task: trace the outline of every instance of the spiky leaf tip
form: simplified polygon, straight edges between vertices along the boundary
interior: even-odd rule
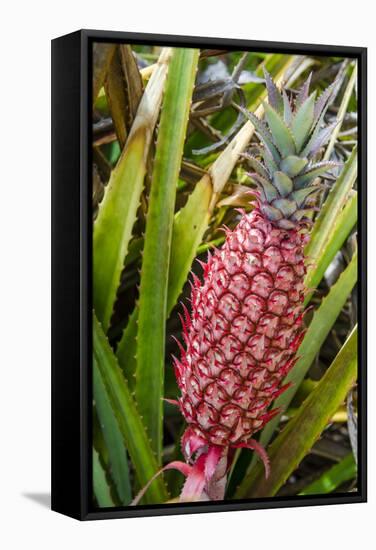
[[[308,98],[310,85],[312,76],[312,72],[311,72],[306,80],[301,87],[296,97],[295,106],[296,110],[300,108],[300,107],[306,100]]]
[[[284,109],[284,105],[281,93],[265,67],[264,68],[264,73],[266,84],[268,95],[268,100],[270,105],[275,109],[278,114],[283,115]]]

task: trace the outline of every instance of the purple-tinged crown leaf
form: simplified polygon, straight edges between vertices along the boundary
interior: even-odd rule
[[[261,190],[263,192],[264,198],[267,202],[271,202],[274,199],[278,197],[277,189],[272,184],[268,179],[264,178],[258,174],[254,173],[249,175],[257,182],[258,186]]]
[[[252,167],[257,173],[258,174],[264,178],[269,179],[270,175],[264,165],[258,160],[254,157],[255,156],[245,154],[244,156]]]
[[[310,73],[307,79],[302,86],[299,91],[297,95],[295,105],[296,109],[300,109],[299,108],[304,102],[308,98],[310,85],[312,74],[313,73]]]
[[[267,70],[264,67],[264,74],[267,88],[269,105],[270,104],[276,112],[282,116],[284,111],[284,106],[282,97],[280,92]]]
[[[310,155],[313,156],[328,142],[335,128],[338,124],[338,120],[337,120],[320,130],[315,138],[315,139],[311,145],[311,149],[309,152]]]
[[[295,178],[295,187],[300,188],[304,187],[307,185],[315,178],[324,174],[338,166],[339,166],[339,163],[331,161],[323,161],[310,166],[310,167],[307,171]]]
[[[296,210],[296,202],[293,200],[291,200],[284,198],[273,200],[272,205],[277,208],[281,211],[284,217],[289,218]]]
[[[316,193],[321,190],[321,186],[310,186],[312,187],[308,187],[297,190],[292,193],[291,196],[295,201],[297,205],[299,208],[303,206],[304,206],[306,199],[314,193]]]
[[[281,159],[278,151],[276,147],[273,142],[273,137],[270,131],[267,127],[266,124],[257,117],[251,112],[246,109],[240,107],[241,112],[249,119],[254,126],[257,133],[260,139],[265,146],[267,146],[275,162],[279,163]]]

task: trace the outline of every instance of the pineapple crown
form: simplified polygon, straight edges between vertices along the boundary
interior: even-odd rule
[[[254,171],[250,175],[256,183],[260,209],[272,224],[283,229],[292,229],[305,224],[310,224],[313,210],[312,200],[323,187],[315,182],[317,177],[321,176],[338,165],[338,163],[329,161],[315,162],[315,158],[320,149],[329,139],[337,121],[325,126],[324,117],[333,97],[337,82],[333,82],[316,101],[316,92],[309,94],[311,74],[307,79],[297,94],[295,100],[289,98],[285,89],[279,90],[266,70],[265,77],[268,94],[268,103],[264,102],[265,121],[261,120],[252,113],[242,108],[242,112],[248,117],[254,126],[262,146],[256,149],[256,155],[245,155]]]

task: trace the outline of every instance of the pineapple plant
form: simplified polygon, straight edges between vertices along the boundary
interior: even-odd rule
[[[275,495],[280,488],[291,491],[292,473],[299,479],[305,465],[296,467],[304,457],[317,454],[313,445],[335,417],[343,417],[343,403],[356,375],[356,337],[355,329],[334,362],[338,340],[343,344],[353,325],[344,306],[356,281],[356,255],[349,239],[356,217],[356,147],[351,153],[354,114],[356,64],[345,59],[339,62],[252,53],[224,54],[230,78],[205,81],[213,52],[163,48],[159,53],[147,50],[148,66],[137,65],[145,50],[122,44],[110,64],[100,74],[107,78],[96,86],[100,91],[95,105],[98,121],[110,116],[114,125],[104,136],[95,129],[95,165],[104,186],[105,197],[97,207],[94,225],[94,265],[93,364],[94,386],[93,483],[95,502],[100,506],[203,500],[215,500]],[[315,89],[324,90],[318,98],[309,92],[310,78],[295,92],[303,64],[327,68],[327,73],[315,74]],[[132,119],[125,119],[117,104],[124,87],[132,99]],[[337,264],[335,255],[344,257],[338,281],[328,282],[324,270]],[[318,201],[322,175],[332,188],[326,199]],[[181,475],[159,475],[174,468],[187,478],[181,491]],[[326,370],[338,379],[335,386],[324,380]],[[342,170],[329,171],[337,165],[327,160],[346,161]],[[313,315],[305,317],[306,307],[312,298]],[[182,307],[177,304],[182,293],[189,299]],[[320,363],[320,384],[312,383]],[[330,331],[339,332],[339,339],[329,338]],[[129,77],[119,80],[118,72],[124,71]],[[310,399],[300,401],[307,391]],[[268,101],[260,105],[267,92]]]
[[[250,112],[246,113],[257,131],[261,146],[246,157],[253,171],[249,174],[256,186],[256,199],[251,213],[240,210],[241,218],[234,230],[226,229],[226,241],[203,265],[203,282],[194,274],[191,296],[191,313],[184,305],[184,313],[181,317],[185,346],[180,345],[181,356],[174,359],[175,374],[182,395],[176,403],[189,426],[182,437],[182,448],[187,464],[174,463],[187,477],[181,499],[223,499],[227,474],[236,448],[248,448],[254,450],[264,462],[266,477],[269,471],[267,452],[253,437],[280,410],[269,405],[290,386],[282,382],[297,360],[297,351],[304,335],[303,319],[304,313],[306,262],[303,249],[307,243],[317,195],[323,189],[316,179],[337,165],[332,161],[316,162],[317,153],[328,140],[335,125],[323,127],[324,118],[336,83],[328,87],[317,100],[315,92],[309,95],[309,77],[294,100],[289,99],[285,90],[280,91],[265,70],[268,100],[264,105],[265,123]]]

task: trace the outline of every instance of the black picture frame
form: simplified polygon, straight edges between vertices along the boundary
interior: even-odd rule
[[[354,47],[195,37],[89,30],[81,30],[52,40],[52,509],[77,519],[84,520],[194,513],[363,502],[367,500],[367,413],[366,320],[367,277],[366,239],[367,123],[367,48]],[[92,393],[91,382],[91,317],[92,313],[91,264],[92,225],[91,212],[91,155],[90,151],[91,103],[91,50],[93,42],[119,42],[148,45],[215,48],[219,49],[343,56],[358,60],[359,125],[358,176],[359,194],[359,281],[358,288],[359,310],[359,455],[358,474],[359,488],[357,492],[322,496],[279,497],[212,503],[203,502],[101,509],[92,509],[91,412]]]

